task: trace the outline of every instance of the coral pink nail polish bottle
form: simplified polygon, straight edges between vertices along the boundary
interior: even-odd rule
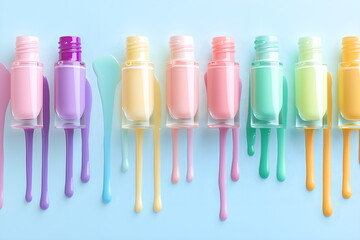
[[[13,118],[12,125],[15,128],[37,128],[42,127],[43,88],[43,65],[39,61],[39,41],[37,37],[29,36],[19,36],[16,40],[15,60],[11,66],[11,109]]]
[[[208,126],[213,128],[226,127],[239,127],[238,118],[238,114],[240,98],[239,64],[235,60],[235,42],[233,37],[215,37],[212,42],[213,54],[212,61],[208,63],[208,70],[205,76],[205,81],[207,92],[207,100],[209,117],[208,118]]]
[[[170,60],[167,64],[166,77],[166,94],[167,116],[167,127],[174,128],[184,127],[189,128],[198,127],[198,118],[197,114],[198,110],[198,71],[199,67],[197,62],[194,59],[194,47],[193,38],[189,36],[173,36],[170,40]]]

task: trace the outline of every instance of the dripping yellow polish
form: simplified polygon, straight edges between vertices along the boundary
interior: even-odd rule
[[[126,59],[122,66],[121,110],[122,112],[122,128],[132,129],[135,130],[136,140],[136,177],[135,211],[139,213],[142,209],[142,185],[143,131],[147,129],[152,129],[154,134],[154,201],[153,208],[156,213],[162,209],[160,191],[160,132],[161,110],[161,100],[160,87],[154,75],[154,67],[149,58],[149,45],[147,37],[137,36],[127,38]]]

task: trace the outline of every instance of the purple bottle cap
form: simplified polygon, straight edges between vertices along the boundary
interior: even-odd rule
[[[80,37],[72,36],[61,36],[59,40],[59,61],[81,61],[81,41]]]

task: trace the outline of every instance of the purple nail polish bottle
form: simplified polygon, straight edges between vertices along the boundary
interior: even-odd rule
[[[54,101],[56,116],[55,123],[55,127],[60,128],[72,129],[75,128],[85,128],[85,117],[83,117],[85,108],[85,93],[86,75],[85,64],[81,60],[81,41],[79,37],[69,36],[64,36],[59,38],[59,61],[55,63],[55,103]]]

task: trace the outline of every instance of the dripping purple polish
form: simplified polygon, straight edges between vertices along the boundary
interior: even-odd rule
[[[43,117],[42,140],[42,177],[41,192],[40,207],[42,210],[46,210],[49,206],[48,191],[48,150],[49,136],[50,114],[50,108],[49,103],[50,99],[49,92],[49,87],[47,79],[44,76],[43,85]]]
[[[92,99],[92,91],[91,86],[88,80],[86,81],[85,92],[85,104],[85,115],[86,121],[85,119],[86,124],[84,128],[81,129],[82,143],[82,160],[81,177],[81,181],[85,183],[89,181],[90,177],[90,172],[89,151],[89,141],[90,119],[91,115]]]
[[[34,129],[25,129],[24,131],[25,135],[26,147],[26,192],[25,199],[27,202],[31,202],[32,200],[32,169],[33,141],[33,137]]]
[[[90,177],[89,154],[89,134],[91,107],[91,88],[89,83],[86,78],[86,71],[85,64],[81,58],[81,38],[73,36],[64,36],[59,38],[59,61],[55,63],[55,90],[54,88],[55,97],[56,127],[64,129],[66,137],[66,166],[65,195],[70,198],[74,193],[72,180],[73,176],[73,138],[74,130],[80,128],[82,140],[82,159],[81,178],[82,182],[88,182]]]
[[[74,130],[72,129],[65,129],[66,141],[66,169],[65,188],[65,195],[70,198],[71,197],[73,196],[73,140]]]

